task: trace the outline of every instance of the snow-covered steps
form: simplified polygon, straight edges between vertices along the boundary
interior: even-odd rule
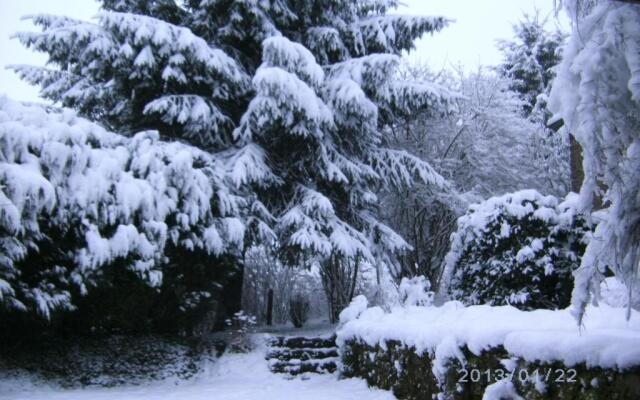
[[[291,337],[281,336],[272,338],[269,342],[269,346],[266,357],[269,363],[270,370],[275,373],[283,373],[291,375],[298,375],[304,373],[332,373],[336,371],[339,358],[338,351],[335,340],[335,335],[328,337]]]

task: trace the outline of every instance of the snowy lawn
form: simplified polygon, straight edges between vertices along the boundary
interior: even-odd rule
[[[219,400],[288,399],[321,400],[350,400],[354,399],[383,400],[396,399],[390,392],[368,388],[365,381],[358,379],[338,380],[337,375],[307,375],[308,379],[295,378],[290,380],[270,372],[264,358],[266,349],[262,344],[254,352],[247,354],[226,354],[214,364],[195,381],[177,384],[170,382],[151,383],[144,386],[109,388],[65,389],[34,385],[26,381],[15,380],[0,382],[0,399],[57,400],[133,400],[166,399],[185,400],[212,399]]]

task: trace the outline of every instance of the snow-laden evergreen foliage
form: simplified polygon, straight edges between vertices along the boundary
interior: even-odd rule
[[[357,276],[360,262],[367,259],[377,266],[394,262],[393,253],[409,248],[405,240],[377,219],[377,191],[391,185],[408,185],[417,180],[443,188],[448,185],[427,163],[406,152],[390,148],[384,137],[395,113],[427,108],[445,97],[435,85],[414,85],[393,80],[401,52],[412,48],[414,39],[444,27],[448,21],[440,17],[386,15],[387,10],[396,6],[396,0],[338,1],[317,1],[189,0],[179,6],[173,1],[107,0],[95,24],[60,17],[36,16],[32,20],[43,28],[43,33],[21,33],[16,36],[27,46],[48,53],[52,70],[29,67],[14,67],[27,81],[41,85],[43,95],[117,130],[131,133],[144,129],[158,129],[162,137],[180,138],[227,159],[234,188],[248,203],[246,243],[257,241],[277,243],[278,251],[290,262],[299,262],[303,256],[314,256],[325,265],[326,290],[337,298],[330,298],[333,321],[354,294],[351,279]],[[337,287],[336,279],[349,279]]]
[[[510,304],[523,309],[544,308],[563,308],[569,305],[572,282],[572,272],[578,266],[588,235],[585,220],[577,214],[574,205],[576,195],[572,194],[561,204],[554,196],[543,196],[534,190],[526,190],[488,199],[484,202],[472,205],[467,213],[458,219],[458,229],[452,236],[451,249],[445,259],[445,285],[451,296],[468,304],[486,304],[499,305]]]
[[[501,41],[499,45],[504,57],[504,61],[499,67],[499,74],[512,79],[511,89],[519,93],[525,101],[523,108],[526,115],[530,115],[535,112],[546,112],[546,104],[552,81],[555,76],[554,68],[560,61],[561,56],[560,49],[565,39],[563,33],[558,30],[549,33],[544,26],[546,21],[540,19],[540,15],[531,16],[527,15],[513,27],[515,35],[513,41]]]
[[[559,30],[550,32],[545,29],[546,20],[541,20],[538,13],[533,16],[526,15],[514,27],[515,38],[508,41],[500,41],[499,46],[504,58],[498,69],[499,74],[510,81],[509,88],[518,93],[523,101],[523,114],[535,124],[537,129],[532,133],[533,146],[538,174],[548,188],[544,193],[563,197],[569,190],[570,174],[570,150],[568,134],[561,132],[555,132],[546,126],[551,114],[547,108],[547,104],[552,82],[555,76],[555,69],[561,58],[561,48],[565,40],[565,35]]]
[[[222,51],[211,46],[188,29],[142,15],[102,12],[97,23],[92,23],[47,15],[32,16],[34,23],[43,27],[43,33],[18,33],[17,38],[27,46],[49,54],[49,63],[55,68],[44,68],[28,66],[13,66],[24,80],[41,85],[41,96],[78,110],[84,116],[103,123],[117,131],[134,133],[144,129],[158,129],[166,137],[183,138],[200,147],[207,148],[218,148],[230,145],[234,112],[236,117],[238,112],[234,102],[248,90],[249,78],[239,65]]]
[[[105,267],[116,264],[137,274],[151,286],[160,287],[167,262],[177,262],[168,258],[167,248],[200,249],[214,257],[239,251],[243,244],[245,225],[237,216],[245,202],[229,191],[224,161],[198,149],[178,143],[161,142],[156,132],[142,132],[130,138],[118,135],[77,116],[69,110],[48,110],[42,107],[21,105],[5,98],[0,100],[0,231],[0,302],[9,308],[34,310],[48,319],[53,310],[72,308],[71,290],[83,294],[99,283]]]
[[[639,275],[640,265],[640,26],[640,5],[611,1],[601,1],[585,19],[577,19],[582,1],[564,1],[570,15],[574,17],[574,31],[566,48],[551,93],[549,107],[557,116],[562,118],[567,129],[581,145],[583,154],[584,181],[580,193],[580,209],[585,212],[593,210],[595,199],[602,195],[604,209],[594,215],[595,229],[594,238],[587,248],[576,277],[572,301],[578,319],[582,320],[586,305],[599,286],[599,281],[607,267],[623,280],[631,292],[637,292],[640,285]]]

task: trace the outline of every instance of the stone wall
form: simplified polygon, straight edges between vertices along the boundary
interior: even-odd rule
[[[511,379],[519,395],[528,400],[556,399],[567,400],[640,400],[640,366],[622,371],[612,369],[590,368],[583,364],[568,367],[559,362],[551,363],[528,362],[522,359],[510,357],[502,347],[493,348],[476,355],[465,348],[461,349],[465,359],[465,366],[455,358],[445,364],[446,371],[442,382],[438,382],[433,370],[434,355],[427,352],[419,355],[413,347],[409,347],[398,341],[390,340],[381,345],[371,346],[359,340],[347,340],[341,348],[343,367],[342,375],[346,377],[359,377],[367,380],[369,385],[392,391],[398,399],[433,400],[437,394],[442,393],[444,399],[467,400],[478,400],[482,398],[485,388],[490,384],[502,378]]]

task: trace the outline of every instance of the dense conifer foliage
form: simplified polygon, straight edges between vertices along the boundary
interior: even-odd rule
[[[184,202],[184,206],[195,211],[177,215],[176,224],[185,228],[185,238],[168,236],[185,247],[204,248],[215,255],[227,254],[239,261],[245,246],[255,243],[275,244],[279,255],[291,265],[314,259],[321,264],[333,321],[352,296],[361,261],[380,266],[393,263],[397,252],[410,248],[405,241],[377,218],[377,192],[384,187],[410,185],[417,180],[445,190],[448,183],[426,163],[404,151],[388,147],[385,134],[395,113],[423,109],[442,96],[439,86],[398,82],[394,76],[401,51],[411,49],[416,38],[441,29],[448,23],[444,18],[386,15],[396,1],[221,1],[153,2],[121,0],[106,1],[96,21],[88,22],[47,15],[33,16],[34,23],[42,27],[42,32],[16,35],[26,46],[49,55],[49,68],[18,66],[13,67],[25,80],[41,86],[41,95],[127,136],[143,130],[156,129],[164,140],[186,142],[202,149],[202,157],[217,165],[206,175],[180,181],[206,193],[195,203]],[[109,230],[99,227],[91,231],[98,241],[115,241],[126,223],[111,219]],[[148,249],[150,254],[132,254],[135,262],[157,257],[156,263],[172,263],[161,249]],[[220,217],[219,222],[198,232],[187,228],[204,212],[206,218]],[[183,170],[201,163],[189,152],[177,152],[166,161],[183,160]],[[89,246],[83,257],[74,259],[76,264],[97,258],[106,265],[112,258],[98,258]],[[144,142],[137,135],[126,152],[136,152]],[[143,242],[151,233],[136,231]],[[140,205],[140,214],[148,212],[146,203]]]

